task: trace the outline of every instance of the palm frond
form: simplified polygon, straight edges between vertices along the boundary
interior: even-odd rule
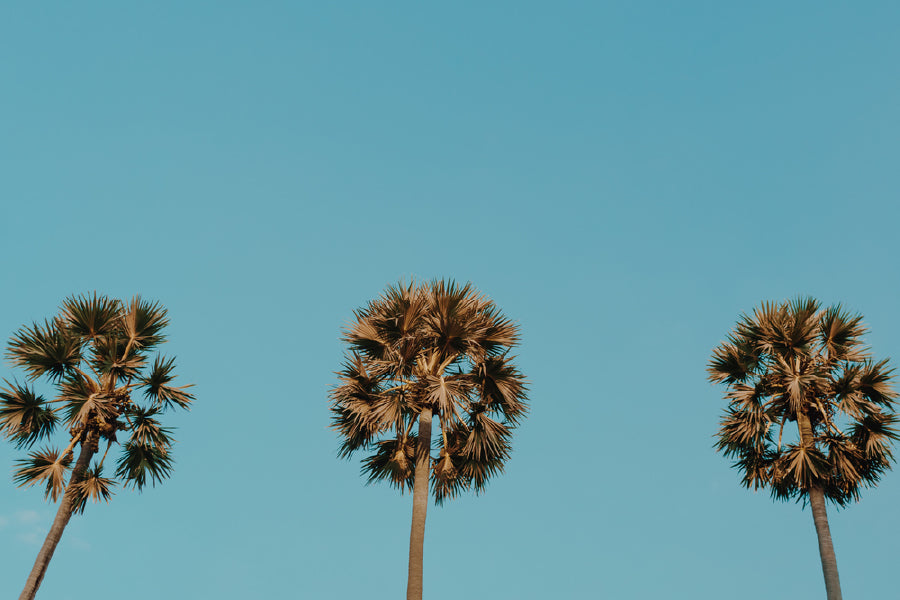
[[[802,489],[809,489],[814,483],[819,483],[827,478],[828,472],[828,465],[826,457],[815,447],[801,444],[791,444],[786,446],[782,455],[784,460],[783,466],[790,475],[791,479],[797,483]]]
[[[95,291],[92,295],[86,294],[67,298],[63,303],[61,313],[67,329],[74,334],[83,338],[92,339],[96,337],[110,334],[120,325],[122,306],[120,300],[107,298],[106,296],[98,296]]]
[[[379,481],[388,481],[392,487],[402,490],[407,489],[412,490],[414,481],[416,436],[410,435],[405,439],[395,439],[382,441],[375,444],[375,452],[362,462],[362,473],[367,476],[367,485]]]
[[[80,514],[84,512],[88,499],[96,503],[102,500],[108,503],[113,494],[112,489],[115,485],[115,480],[103,477],[101,467],[96,467],[91,469],[86,470],[82,479],[77,483],[71,486],[69,493],[72,494],[73,504],[73,512]]]
[[[146,377],[139,377],[138,380],[143,388],[145,397],[151,400],[156,404],[167,409],[176,406],[183,409],[189,409],[191,403],[194,399],[193,395],[184,391],[192,385],[177,387],[168,385],[176,378],[173,374],[175,357],[167,359],[158,355],[155,359],[149,373]]]
[[[107,414],[108,407],[102,406],[104,402],[95,402],[94,400],[101,392],[100,386],[92,379],[77,372],[62,379],[58,385],[60,393],[59,399],[63,401],[63,410],[65,414],[65,423],[69,428],[77,422],[86,420],[91,409],[99,405],[103,414]]]
[[[470,480],[459,472],[464,460],[461,456],[457,455],[455,457],[443,448],[438,459],[434,461],[432,472],[432,492],[437,505],[441,505],[445,502],[451,500],[470,488]]]
[[[771,426],[772,422],[760,404],[746,409],[738,410],[731,408],[727,409],[720,422],[716,449],[724,453],[726,457],[742,456],[757,449],[768,445],[772,441]]]
[[[122,319],[125,336],[133,347],[140,349],[147,350],[165,341],[162,331],[169,323],[166,309],[157,302],[149,302],[136,295],[131,300],[127,306]]]
[[[739,459],[731,466],[741,472],[742,476],[741,482],[744,487],[756,490],[763,488],[770,484],[773,479],[773,466],[778,457],[777,453],[755,446],[746,446],[736,455]]]
[[[149,481],[154,487],[157,482],[169,477],[174,463],[169,452],[153,445],[137,443],[131,440],[125,444],[122,455],[117,463],[116,475],[138,490],[142,490]]]
[[[887,359],[874,363],[868,360],[859,368],[858,384],[860,392],[871,401],[882,406],[890,407],[898,396],[891,384],[894,370],[888,367]]]
[[[72,459],[70,452],[60,458],[58,449],[46,448],[40,451],[30,452],[27,458],[16,460],[17,467],[13,477],[19,487],[30,487],[38,483],[45,483],[44,497],[51,499],[54,503],[66,488],[65,476]]]
[[[476,494],[482,493],[485,489],[490,479],[504,471],[505,459],[502,457],[483,457],[479,459],[463,456],[462,455],[458,469],[460,476],[467,486],[471,488]]]
[[[518,424],[519,420],[528,413],[526,380],[523,375],[515,366],[512,361],[514,357],[502,356],[491,356],[474,366],[473,379],[480,401],[485,404],[489,412],[500,414],[513,425]]]
[[[821,342],[827,353],[829,360],[833,362],[844,361],[850,361],[857,362],[865,360],[867,356],[865,352],[861,350],[861,338],[866,332],[866,328],[862,325],[862,315],[853,315],[843,310],[839,304],[825,309],[819,318],[819,327]]]
[[[893,426],[897,420],[894,414],[877,412],[867,415],[852,424],[850,430],[850,441],[863,453],[866,458],[888,461],[892,460],[891,443],[899,439],[897,432]]]
[[[92,379],[76,374],[65,379],[61,384],[61,398],[65,399],[64,407],[66,424],[71,427],[78,423],[85,425],[95,418],[105,423],[114,421],[119,414],[119,410],[117,406],[118,397],[105,394]]]
[[[30,327],[24,326],[14,333],[8,344],[7,356],[15,366],[23,368],[28,374],[29,379],[33,380],[44,375],[55,381],[72,372],[78,365],[81,360],[81,340],[61,327],[61,323],[55,320],[46,322],[42,325],[35,323]]]
[[[434,406],[438,414],[444,416],[453,415],[455,406],[467,407],[469,403],[468,397],[470,385],[467,378],[459,376],[441,376],[427,375],[419,380],[424,386],[425,402]]]
[[[13,440],[17,448],[30,447],[36,442],[52,433],[57,423],[58,419],[54,411],[46,406],[43,398],[35,393],[33,388],[4,380],[5,387],[0,387],[0,431]]]
[[[138,376],[146,363],[146,357],[134,346],[130,346],[126,340],[116,336],[102,336],[94,339],[91,344],[92,355],[90,361],[93,368],[99,373],[110,376],[117,380],[128,380]]]
[[[170,437],[171,429],[163,427],[155,417],[161,412],[156,408],[144,409],[132,403],[127,413],[129,419],[132,441],[139,446],[151,446],[165,452],[171,447],[172,441]]]
[[[508,458],[510,449],[509,442],[511,433],[508,427],[492,419],[485,412],[474,412],[471,416],[466,441],[461,451],[462,455],[469,459],[477,461],[498,459],[502,461]]]
[[[715,349],[711,360],[708,366],[709,379],[715,383],[745,383],[755,372],[759,363],[759,355],[748,341],[732,335],[729,340]]]

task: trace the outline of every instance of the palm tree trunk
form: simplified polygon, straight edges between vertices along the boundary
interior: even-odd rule
[[[819,551],[825,583],[827,600],[842,600],[839,577],[833,543],[828,522],[823,488],[817,484],[813,484],[808,491],[808,495],[818,540]],[[808,415],[801,413],[798,417],[798,424],[802,445],[812,445],[813,435],[811,424]]]
[[[827,600],[842,600],[839,577],[834,550],[827,517],[824,490],[819,486],[812,486],[809,492],[809,499],[818,538],[818,543],[820,556],[826,588]]]
[[[418,442],[415,471],[413,495],[413,506],[409,556],[407,600],[421,600],[423,592],[423,557],[425,524],[428,501],[431,464],[431,445],[432,411],[428,406],[420,414],[418,422]]]
[[[18,600],[33,600],[40,586],[50,561],[61,538],[63,532],[73,512],[74,506],[73,496],[70,492],[73,486],[81,480],[96,450],[96,442],[89,433],[86,440],[82,441],[81,450],[60,505],[50,530],[47,535],[26,583],[25,587]]]

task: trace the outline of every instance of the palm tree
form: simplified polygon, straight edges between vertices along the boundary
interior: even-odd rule
[[[429,482],[438,505],[467,490],[483,491],[490,477],[502,471],[510,452],[511,432],[526,412],[526,388],[523,376],[514,365],[508,351],[519,342],[518,327],[503,316],[495,304],[467,284],[462,287],[452,282],[434,281],[429,284],[389,286],[382,296],[355,312],[356,319],[342,338],[349,346],[340,376],[340,384],[331,392],[333,423],[344,440],[338,455],[348,457],[357,451],[369,451],[362,468],[370,483],[385,480],[402,491],[412,489],[413,497],[407,599],[422,599],[423,546]],[[437,456],[432,457],[432,422],[436,416],[440,432],[436,442]]]
[[[750,315],[743,315],[725,342],[715,349],[708,368],[711,381],[726,384],[728,405],[722,418],[716,448],[734,461],[734,466],[742,472],[744,487],[769,488],[773,499],[807,501],[812,509],[828,600],[842,598],[835,555],[826,512],[826,499],[841,507],[859,498],[860,487],[873,487],[893,461],[890,444],[899,437],[891,426],[897,421],[892,407],[897,396],[891,386],[892,371],[885,360],[874,361],[862,344],[862,316],[847,313],[838,305],[823,310],[815,299],[801,298],[780,304],[764,303]]]
[[[48,446],[19,461],[14,477],[20,486],[43,485],[45,498],[62,501],[19,600],[34,598],[67,523],[74,513],[83,513],[88,499],[109,501],[116,480],[140,490],[149,482],[153,484],[169,476],[172,466],[170,429],[163,427],[157,418],[171,407],[187,409],[194,397],[182,387],[172,387],[174,359],[158,355],[150,363],[150,352],[165,340],[161,332],[167,325],[166,310],[158,304],[147,302],[136,296],[128,303],[95,294],[66,298],[54,319],[20,328],[9,341],[7,357],[26,372],[26,382],[46,378],[55,389],[56,397],[48,401],[27,383],[5,381],[0,390],[0,430],[19,448],[27,448],[54,433],[60,424],[67,433],[68,444],[62,451]],[[129,434],[111,477],[104,477],[105,460],[120,431]],[[104,440],[107,444],[99,461],[91,465]],[[143,392],[140,403],[135,396],[137,391]],[[73,462],[76,446],[79,454]]]

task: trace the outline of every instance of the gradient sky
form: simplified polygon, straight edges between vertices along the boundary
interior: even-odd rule
[[[900,135],[900,4],[893,2],[669,2],[327,3],[173,2],[3,3],[0,12],[0,249],[3,261],[0,337],[52,314],[65,296],[95,290],[122,298],[138,293],[168,306],[172,323],[165,352],[176,356],[181,382],[197,384],[194,410],[174,416],[177,466],[170,481],[140,493],[120,489],[110,505],[91,505],[66,530],[38,597],[59,600],[189,598],[400,598],[405,591],[411,496],[364,483],[357,461],[340,461],[326,398],[341,362],[340,332],[357,308],[399,279],[445,277],[473,283],[522,326],[518,363],[530,381],[531,414],[516,434],[509,467],[480,497],[467,496],[428,513],[425,547],[425,595],[428,600],[585,598],[820,599],[824,588],[810,512],[740,488],[737,473],[712,448],[724,392],[705,381],[707,358],[741,314],[761,302],[808,294],[864,314],[874,354],[900,360],[898,154]],[[900,473],[894,471],[858,503],[829,515],[846,598],[893,597],[900,544]],[[9,474],[20,453],[0,444],[0,598],[18,595],[55,511],[36,489],[16,489]],[[19,375],[3,361],[0,378]]]

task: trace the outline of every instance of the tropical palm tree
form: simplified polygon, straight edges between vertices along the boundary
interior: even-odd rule
[[[885,360],[875,361],[861,342],[865,331],[861,316],[848,313],[839,306],[822,309],[815,299],[800,298],[783,304],[764,303],[750,315],[743,315],[725,342],[715,349],[708,369],[711,381],[726,384],[728,405],[722,418],[716,448],[734,461],[734,466],[742,472],[744,487],[769,488],[774,499],[809,502],[814,519],[828,600],[842,598],[835,555],[826,512],[826,499],[841,507],[859,498],[861,487],[873,487],[893,461],[890,445],[898,437],[892,425],[897,421],[892,407],[897,396],[891,385],[892,371]]]
[[[368,451],[362,469],[369,483],[384,480],[400,490],[413,490],[407,599],[422,599],[423,546],[429,482],[438,505],[467,490],[483,491],[490,477],[502,471],[510,452],[511,432],[526,412],[526,388],[524,379],[507,352],[519,342],[518,326],[502,316],[496,305],[468,284],[460,286],[452,282],[434,281],[429,284],[390,285],[382,295],[355,313],[355,320],[342,339],[349,345],[338,385],[331,393],[333,424],[344,439],[338,455],[348,457],[357,451]],[[432,423],[436,416],[440,432],[436,440],[437,456],[432,457]]]
[[[166,310],[158,304],[147,302],[136,296],[128,303],[95,294],[66,298],[54,319],[20,328],[8,343],[7,358],[26,373],[26,383],[5,381],[0,390],[0,430],[19,448],[27,448],[55,433],[58,427],[67,432],[67,446],[61,451],[49,445],[19,461],[14,477],[20,486],[43,485],[45,497],[53,501],[63,498],[19,600],[34,599],[62,533],[73,513],[83,513],[87,499],[108,501],[117,480],[138,489],[168,477],[172,467],[171,430],[162,426],[158,419],[170,407],[187,409],[194,397],[184,389],[191,386],[172,387],[174,360],[157,355],[150,363],[151,351],[165,340],[161,332],[167,325]],[[120,443],[122,451],[111,477],[104,477],[105,460],[113,443]],[[49,380],[57,396],[48,401],[28,383],[42,378]],[[105,440],[105,448],[99,461],[91,464]],[[117,439],[117,432],[126,432],[129,438],[123,443]]]

